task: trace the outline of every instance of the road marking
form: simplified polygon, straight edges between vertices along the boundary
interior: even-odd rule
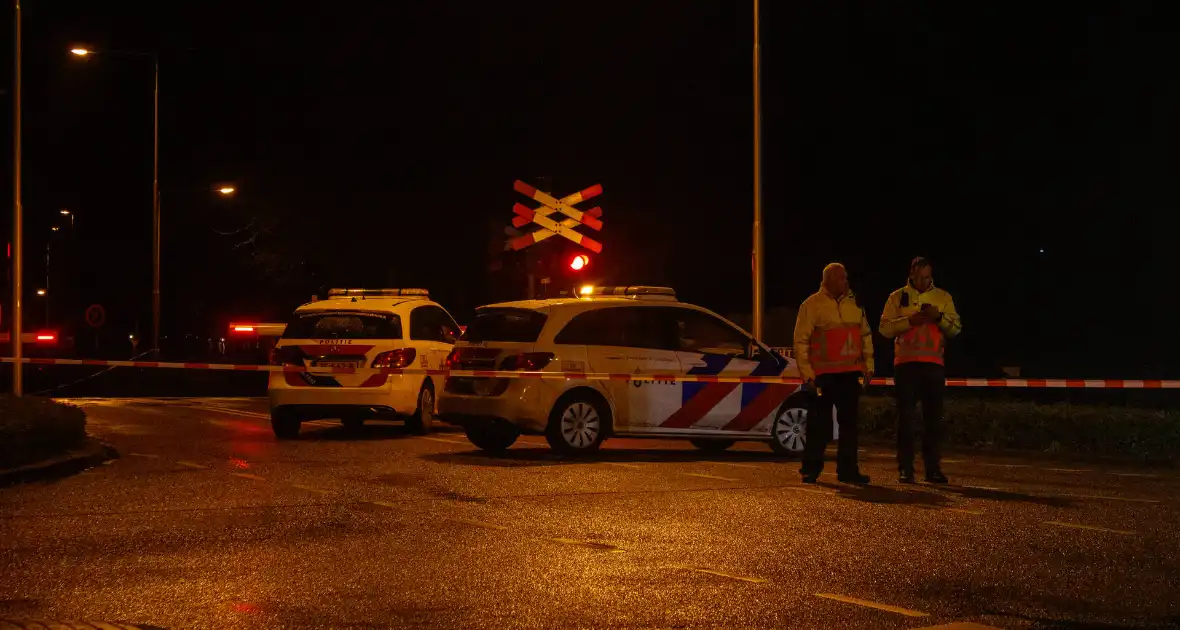
[[[831,496],[835,494],[834,492],[807,488],[790,486],[786,486],[784,489],[801,492],[807,493],[827,496]]]
[[[836,594],[822,593],[815,593],[817,597],[829,599],[842,602],[894,613],[910,617],[927,617],[927,613],[870,601]]]
[[[683,475],[714,480],[718,480],[732,482],[737,482],[741,480],[736,479],[723,477],[704,474],[696,473],[679,473]]]
[[[424,440],[442,443],[451,444],[464,444],[464,442],[439,438],[416,436],[415,439]]]
[[[253,412],[218,406],[196,404],[198,405],[191,405],[192,408],[209,411],[213,411],[253,418],[270,419],[270,415],[258,412]]]
[[[1092,495],[1080,495],[1064,494],[1062,495],[1055,495],[1061,497],[1086,499],[1105,500],[1154,504],[1162,503],[1159,500],[1119,497]]]
[[[975,515],[983,515],[986,513],[981,510],[974,510],[962,508],[943,508],[944,511]]]
[[[574,546],[580,546],[610,553],[623,553],[624,551],[613,545],[565,538],[548,538],[550,542]]]
[[[1092,469],[1086,469],[1064,468],[1044,468],[1043,470],[1058,472],[1083,473],[1081,472],[1092,472]]]
[[[449,518],[448,520],[476,527],[501,531],[508,531],[508,527],[476,520],[457,518]]]
[[[754,577],[740,576],[718,571],[679,565],[672,565],[671,568],[696,572],[725,578],[752,583],[765,583],[770,580]]]
[[[613,462],[601,462],[606,465],[625,468],[632,469],[643,469],[643,466],[638,465],[621,463]]]
[[[761,470],[761,467],[753,464],[748,464],[728,462],[723,462],[718,461],[714,462],[707,462],[710,463],[733,467],[740,468],[750,469]]]
[[[382,501],[371,501],[372,504],[392,509],[397,509],[400,507],[395,504]]]
[[[1145,478],[1155,479],[1160,477],[1160,475],[1153,474],[1139,473],[1109,473],[1116,476],[1124,477]]]
[[[1000,488],[994,487],[983,486],[967,485],[960,486],[965,488],[998,492],[1006,492]]]
[[[942,458],[941,463],[963,463],[967,461],[968,460],[956,459],[943,459]]]
[[[186,461],[178,461],[177,464],[187,468],[198,469],[207,469],[208,467],[203,465],[192,462]]]
[[[232,473],[230,475],[242,478],[257,481],[267,481],[264,477],[248,473]]]
[[[155,454],[150,454],[136,453],[128,453],[129,456],[145,458],[149,458],[156,459],[160,458],[160,456]]]
[[[325,490],[303,485],[293,484],[292,487],[303,490],[324,495],[330,494],[330,492]],[[259,477],[258,479],[263,479]]]
[[[995,467],[1006,468],[1027,468],[1031,466],[1027,464],[1007,464],[985,463],[980,463],[981,466]]]
[[[952,623],[935,626],[923,627],[914,630],[1004,630],[997,627],[984,625],[971,622],[952,622]]]
[[[1135,531],[1119,530],[1081,524],[1053,521],[1046,521],[1042,524],[1053,526],[1112,533],[1123,535],[1136,535]]]

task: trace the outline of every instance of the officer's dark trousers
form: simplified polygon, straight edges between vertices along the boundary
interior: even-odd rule
[[[926,475],[941,472],[940,465],[941,456],[940,447],[944,434],[943,415],[943,403],[945,388],[945,369],[942,365],[922,362],[907,362],[895,366],[895,391],[898,415],[897,438],[897,457],[899,472],[912,472],[914,456],[914,433],[918,402],[922,405],[923,432],[922,449]]]
[[[814,382],[820,393],[809,412],[806,431],[806,441],[802,475],[819,474],[823,470],[825,449],[832,438],[833,415],[833,405],[837,411],[836,420],[839,424],[839,434],[837,458],[837,475],[854,475],[859,473],[857,459],[858,437],[857,421],[860,391],[859,372],[819,375]]]

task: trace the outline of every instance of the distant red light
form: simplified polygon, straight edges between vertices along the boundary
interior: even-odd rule
[[[576,255],[571,261],[569,265],[571,269],[575,271],[579,271],[586,267],[589,263],[588,257],[584,255]]]
[[[234,332],[243,333],[251,333],[255,331],[255,328],[252,326],[234,326],[233,329]]]
[[[37,342],[38,341],[56,341],[56,334],[43,333],[41,334],[37,334],[35,338]]]

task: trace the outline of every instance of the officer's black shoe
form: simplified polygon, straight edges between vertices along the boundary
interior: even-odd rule
[[[858,484],[868,484],[870,481],[870,477],[866,475],[857,472],[850,474],[837,474],[838,481],[843,483]]]
[[[819,473],[809,473],[802,476],[802,482],[806,484],[813,484],[817,483],[819,477]]]
[[[912,484],[916,483],[914,471],[901,471],[899,474],[899,482],[905,484]]]
[[[925,477],[926,481],[933,484],[946,484],[950,481],[945,474],[940,471],[928,472]]]

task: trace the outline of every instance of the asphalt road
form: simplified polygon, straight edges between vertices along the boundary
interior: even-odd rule
[[[564,460],[551,455],[542,438],[525,437],[504,457],[483,456],[455,431],[411,437],[396,423],[377,423],[352,436],[330,421],[305,425],[303,440],[275,442],[261,401],[246,399],[78,399],[88,412],[91,433],[116,447],[122,458],[66,479],[0,489],[0,619],[97,619],[170,628],[372,627],[557,628],[593,627],[922,628],[971,622],[998,628],[1180,627],[1180,471],[1139,469],[1111,464],[955,454],[945,464],[952,486],[898,486],[890,449],[868,445],[861,462],[876,484],[865,489],[839,484],[829,474],[816,487],[800,484],[797,462],[777,460],[755,443],[716,457],[700,454],[683,442],[618,439],[590,460]]]

